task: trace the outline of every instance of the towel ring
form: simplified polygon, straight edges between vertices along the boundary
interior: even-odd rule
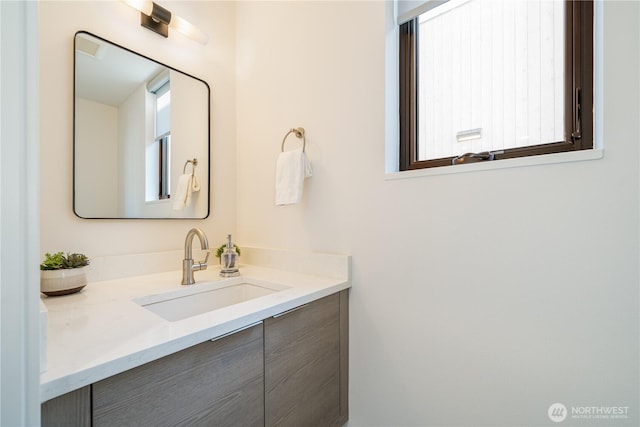
[[[185,174],[187,166],[191,163],[192,165],[192,174],[193,176],[195,172],[195,168],[198,164],[198,162],[197,158],[194,158],[194,159],[186,161],[183,168],[183,174]]]
[[[285,142],[288,136],[292,133],[294,133],[297,138],[302,138],[303,140],[303,152],[305,151],[306,147],[306,141],[305,132],[304,128],[300,127],[298,128],[293,128],[288,131],[284,137],[282,142],[281,151],[284,152],[284,150]]]

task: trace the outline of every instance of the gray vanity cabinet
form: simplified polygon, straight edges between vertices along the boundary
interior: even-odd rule
[[[42,425],[63,427],[144,426],[259,426],[329,427],[343,425],[348,420],[348,289],[267,319],[257,325],[213,341],[208,341],[55,398],[42,404]]]
[[[41,405],[41,427],[91,427],[91,386],[85,386],[46,402]]]
[[[347,411],[348,403],[347,399],[348,323],[348,291],[346,290],[264,320],[265,394],[265,426],[339,426],[344,424],[348,417]]]
[[[208,341],[93,384],[93,426],[173,426],[178,425],[201,426],[263,426],[263,328],[261,324],[212,342]]]

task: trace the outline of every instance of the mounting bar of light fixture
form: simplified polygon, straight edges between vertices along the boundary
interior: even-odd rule
[[[189,22],[150,0],[123,0],[126,4],[141,12],[141,25],[167,38],[169,33],[169,28],[173,29],[202,44],[207,44],[208,40],[208,35]]]

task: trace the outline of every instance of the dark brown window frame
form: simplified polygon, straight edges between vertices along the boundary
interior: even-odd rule
[[[565,121],[564,140],[550,143],[501,150],[490,157],[494,160],[591,149],[593,148],[593,99],[594,95],[593,58],[593,45],[594,9],[592,0],[566,0],[565,64]],[[399,165],[401,171],[452,165],[455,157],[449,157],[430,160],[417,161],[418,121],[418,89],[417,74],[419,57],[417,57],[418,27],[417,17],[399,26],[399,118],[400,154]],[[469,159],[474,162],[480,159]]]
[[[156,142],[158,150],[158,200],[170,199],[169,177],[170,169],[169,161],[170,143],[170,131],[161,136],[156,138]]]

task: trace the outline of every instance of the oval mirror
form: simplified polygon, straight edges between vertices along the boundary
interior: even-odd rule
[[[210,89],[206,82],[84,31],[75,34],[74,101],[74,213],[81,218],[176,218],[203,219],[209,215],[209,187]]]

